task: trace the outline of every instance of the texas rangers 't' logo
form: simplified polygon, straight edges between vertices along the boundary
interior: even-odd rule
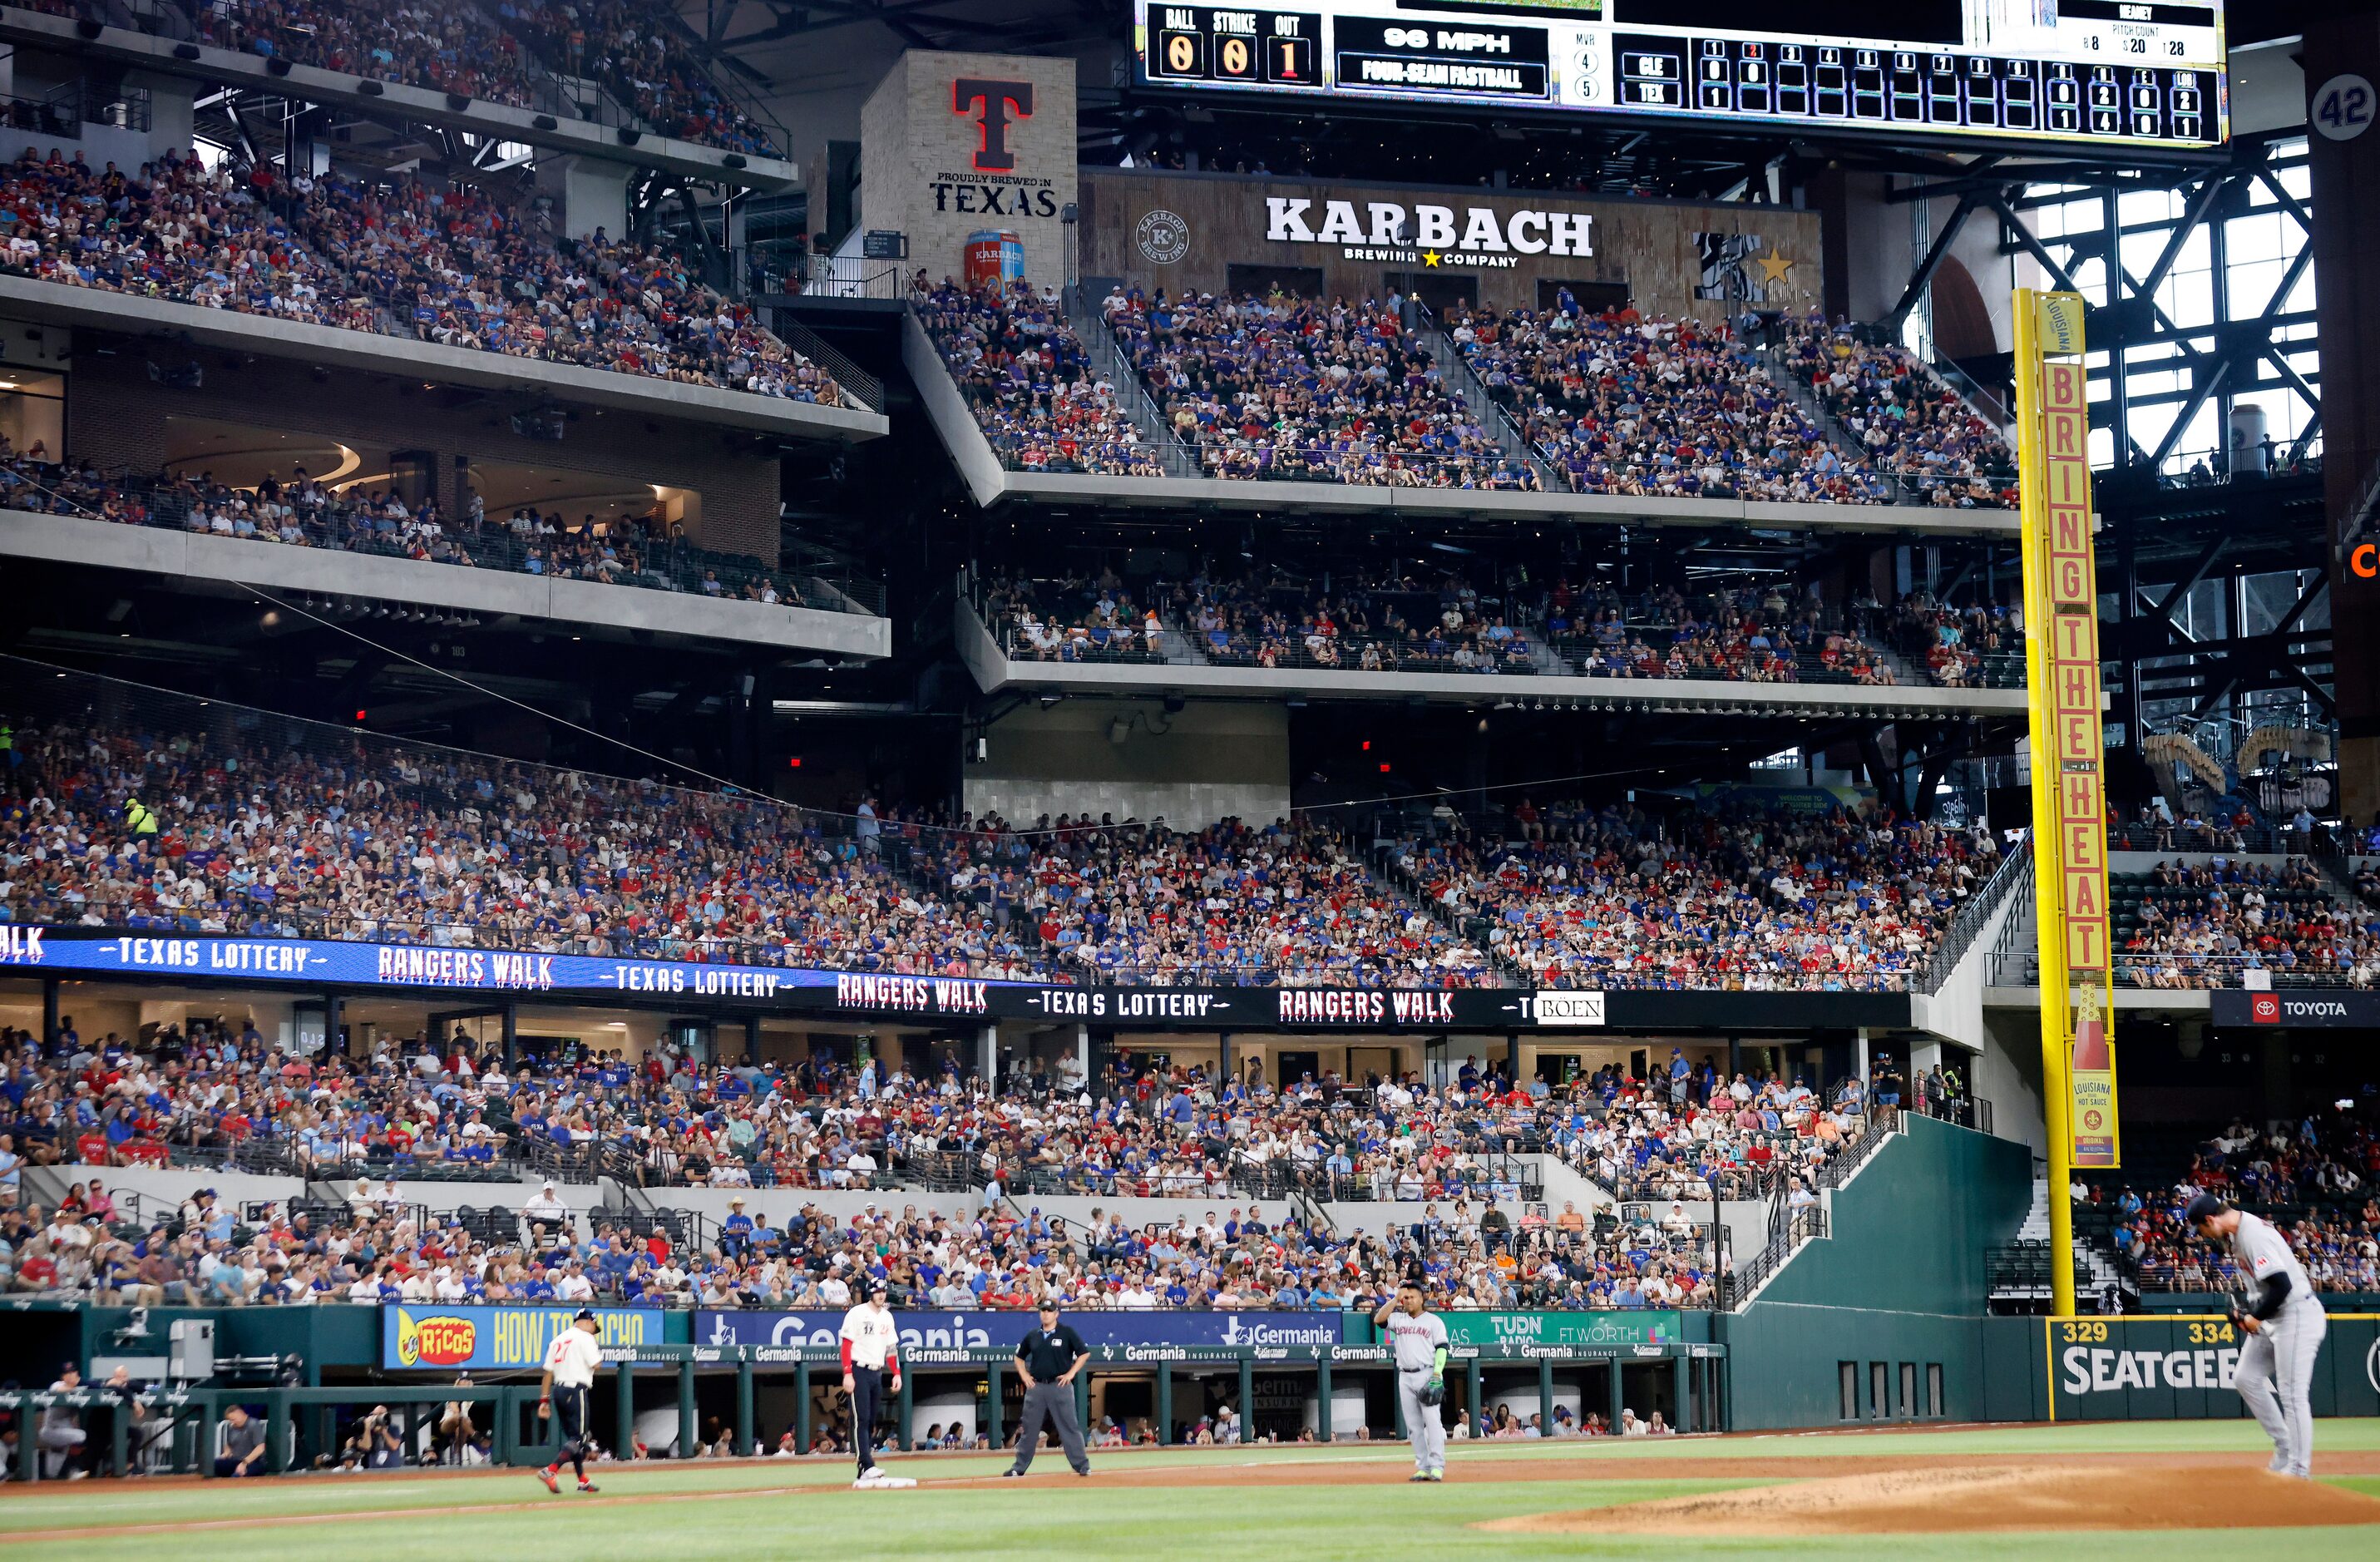
[[[978,146],[972,162],[978,171],[1012,171],[1015,165],[1015,155],[1007,146],[1006,134],[1013,112],[1015,118],[1029,118],[1033,114],[1034,92],[1031,82],[979,79],[959,78],[953,82],[953,113],[965,115],[980,104],[982,109],[976,116],[980,130]]]

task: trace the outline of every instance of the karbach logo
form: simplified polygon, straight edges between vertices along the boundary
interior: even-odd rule
[[[1506,219],[1491,207],[1466,206],[1459,232],[1455,208],[1417,202],[1410,211],[1399,201],[1369,201],[1360,214],[1354,201],[1324,198],[1319,228],[1307,220],[1315,203],[1314,198],[1266,197],[1268,238],[1269,242],[1366,247],[1404,254],[1422,252],[1434,257],[1427,265],[1515,264],[1514,255],[1593,256],[1593,213],[1530,209],[1514,212]]]
[[[476,1348],[476,1324],[468,1319],[451,1316],[432,1316],[418,1320],[402,1309],[398,1315],[397,1354],[400,1366],[410,1368],[418,1366],[445,1367],[468,1362]]]
[[[1013,118],[1028,118],[1033,115],[1034,91],[1031,82],[981,79],[961,78],[953,81],[953,113],[966,116],[981,105],[976,116],[979,128],[979,144],[972,162],[976,171],[1004,172],[1014,170],[1016,159],[1007,144],[1006,134]]]
[[[2280,1003],[2277,995],[2267,993],[2253,995],[2251,1003],[2252,1022],[2262,1024],[2277,1024],[2280,1018]]]

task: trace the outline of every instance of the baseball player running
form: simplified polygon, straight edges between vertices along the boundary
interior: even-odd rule
[[[897,1326],[880,1285],[863,1280],[858,1288],[861,1300],[847,1312],[840,1328],[843,1387],[850,1398],[856,1464],[856,1487],[914,1486],[911,1479],[892,1476],[875,1465],[872,1450],[875,1428],[886,1392],[898,1395],[902,1380],[897,1344]]]
[[[2313,1434],[2310,1389],[2316,1361],[2326,1328],[2326,1319],[2309,1279],[2282,1234],[2265,1220],[2230,1207],[2216,1195],[2201,1193],[2185,1211],[2186,1224],[2210,1243],[2227,1244],[2240,1268],[2247,1291],[2246,1306],[2234,1302],[2232,1321],[2249,1336],[2241,1349],[2235,1379],[2237,1389],[2276,1446],[2270,1471],[2310,1480]]]
[[[588,1441],[589,1388],[602,1360],[598,1336],[601,1325],[591,1310],[580,1309],[570,1324],[549,1344],[543,1362],[538,1418],[556,1420],[561,1438],[561,1457],[535,1473],[550,1491],[559,1494],[558,1472],[565,1458],[572,1464],[580,1494],[593,1494],[599,1488],[587,1479],[584,1464]]]
[[[1426,1310],[1422,1291],[1411,1282],[1401,1286],[1393,1301],[1383,1305],[1374,1315],[1375,1325],[1385,1330],[1392,1350],[1402,1409],[1417,1464],[1412,1482],[1443,1482],[1447,1436],[1440,1411],[1444,1395],[1443,1373],[1449,1356],[1447,1329],[1440,1318]]]

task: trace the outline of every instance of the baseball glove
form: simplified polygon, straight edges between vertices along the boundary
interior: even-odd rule
[[[1417,1397],[1421,1404],[1427,1407],[1437,1407],[1444,1401],[1445,1390],[1442,1378],[1432,1377],[1419,1392]]]

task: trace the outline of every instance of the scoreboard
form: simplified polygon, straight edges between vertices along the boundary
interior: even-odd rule
[[[2107,149],[2211,148],[2228,137],[2222,0],[1906,0],[1891,5],[1807,0],[1307,0],[1307,9],[1239,8],[1136,0],[1140,78],[1150,85],[1420,103],[1519,104],[1551,109],[1961,140],[2052,140]],[[1823,34],[1774,31],[1781,21],[1829,28]],[[1900,36],[1859,35],[1888,25]]]

